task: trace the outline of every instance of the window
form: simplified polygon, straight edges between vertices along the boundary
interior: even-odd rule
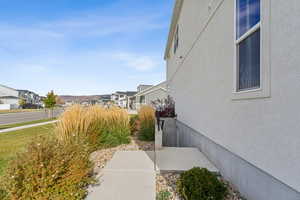
[[[236,48],[237,76],[237,86],[236,88],[237,92],[240,91],[256,89],[260,88],[261,84],[261,35],[261,30],[260,32],[261,24],[261,0],[236,0]]]
[[[177,48],[178,50],[179,42],[179,27],[177,24],[177,26],[174,38],[174,54],[176,54]]]
[[[145,103],[145,96],[140,96],[140,103],[143,104]]]

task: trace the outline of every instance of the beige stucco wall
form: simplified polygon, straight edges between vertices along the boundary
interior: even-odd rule
[[[211,139],[242,158],[296,190],[300,191],[300,178],[299,174],[300,164],[300,113],[299,109],[300,95],[300,36],[300,0],[281,0],[271,1],[270,14],[270,38],[271,98],[232,100],[234,55],[234,0],[224,0],[205,30],[204,25],[210,13],[221,0],[185,0],[179,20],[180,32],[179,48],[175,56],[171,48],[170,56],[167,60],[167,79],[171,95],[176,102],[176,109],[179,120]],[[203,32],[191,50],[193,43],[202,30]],[[186,55],[189,50],[190,52],[186,58],[181,59],[178,57]],[[182,61],[182,67],[177,68]],[[209,10],[209,4],[213,6]]]

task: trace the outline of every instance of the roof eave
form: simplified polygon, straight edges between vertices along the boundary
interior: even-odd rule
[[[17,91],[16,89],[10,87],[0,84],[0,86],[7,88],[12,90]]]
[[[154,88],[167,82],[165,81],[162,82],[156,85],[153,85],[153,86],[141,91],[134,95],[135,97],[143,94],[146,92],[150,91]]]
[[[176,27],[181,11],[184,0],[176,0],[175,6],[174,6],[172,19],[170,28],[168,38],[167,44],[164,56],[165,61],[169,56],[169,51],[170,51],[173,39],[176,28]]]

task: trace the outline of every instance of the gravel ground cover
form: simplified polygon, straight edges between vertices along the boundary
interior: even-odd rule
[[[158,193],[162,191],[168,191],[171,195],[169,199],[167,200],[183,200],[178,194],[176,191],[176,183],[181,174],[178,173],[167,173],[163,174],[157,174],[156,181],[156,192]],[[247,200],[244,198],[242,198],[240,194],[226,181],[221,178],[219,179],[223,182],[224,182],[228,189],[229,193],[226,199],[227,200]]]

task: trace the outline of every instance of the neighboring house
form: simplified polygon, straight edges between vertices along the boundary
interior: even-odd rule
[[[153,85],[148,85],[142,84],[137,87],[137,91],[140,92],[147,89],[151,87],[153,87]]]
[[[2,85],[0,85],[0,99],[2,103],[2,105],[1,104],[2,109],[16,109],[20,107],[19,101],[22,99],[25,100],[26,104],[40,106],[42,106],[41,97],[37,94],[33,92],[26,90],[18,90]],[[6,106],[3,105],[4,103]]]
[[[168,92],[176,102],[178,145],[184,147],[198,147],[219,169],[222,175],[232,183],[249,200],[300,200],[300,113],[299,109],[300,97],[300,0],[250,0],[176,0],[165,56],[167,63],[167,76]]]
[[[110,94],[108,95],[101,95],[100,102],[100,104],[105,105],[107,105],[110,101],[111,103],[111,95]]]
[[[28,104],[36,105],[40,105],[42,104],[41,101],[41,97],[37,94],[31,91],[27,90],[17,90],[19,93],[19,97],[20,99],[24,99],[27,105]]]
[[[168,98],[167,97],[167,95],[166,82],[163,82],[159,84],[154,86],[148,87],[146,89],[142,90],[138,90],[139,91],[135,96],[135,109],[139,110],[142,105],[151,105],[153,100],[154,101],[160,99],[160,100]],[[137,88],[139,89],[139,87]]]
[[[18,91],[14,89],[0,84],[0,110],[4,110],[15,109],[19,107],[19,102]]]
[[[138,92],[132,91],[128,91],[124,92],[120,91],[116,91],[118,92],[112,94],[111,97],[111,101],[113,102],[118,106],[122,108],[128,108],[132,107],[132,97]]]

